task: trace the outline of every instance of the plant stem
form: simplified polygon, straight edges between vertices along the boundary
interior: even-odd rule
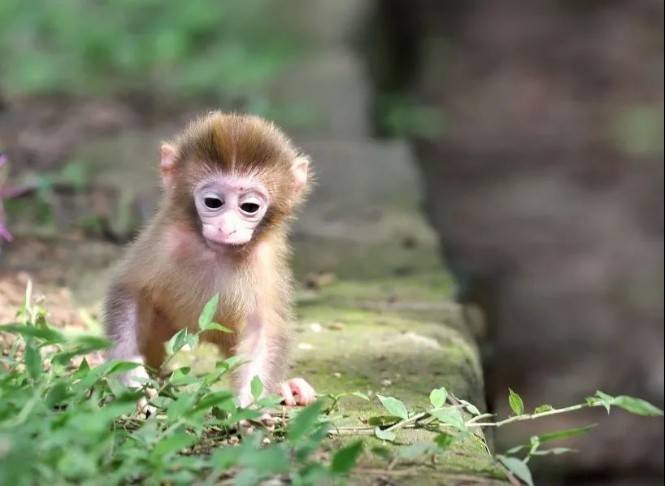
[[[490,413],[484,413],[486,414],[479,415],[474,417],[467,422],[467,426],[475,423],[481,420],[487,419],[492,417],[495,415]]]
[[[426,412],[421,412],[407,419],[405,419],[385,429],[385,431],[392,431],[400,428],[408,424],[416,422],[422,418],[426,417],[429,414]]]
[[[328,434],[332,436],[351,436],[370,435],[374,435],[374,429],[359,428],[354,430],[348,429],[344,429],[340,430],[336,429],[332,429],[328,431]]]
[[[514,416],[497,422],[473,422],[473,418],[465,424],[470,427],[500,427],[514,422],[534,420],[549,416],[571,412],[581,410],[587,408],[598,406],[601,405],[590,405],[586,403],[571,406],[559,409],[555,409],[533,414],[526,414]]]

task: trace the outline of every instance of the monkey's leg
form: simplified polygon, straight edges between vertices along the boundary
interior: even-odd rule
[[[252,402],[251,383],[254,377],[258,377],[262,382],[266,391],[270,393],[276,393],[282,396],[286,405],[306,405],[315,401],[315,391],[303,378],[296,378],[282,382],[286,368],[288,349],[288,336],[284,326],[268,324],[258,316],[254,314],[249,317],[240,339],[237,353],[250,361],[239,369],[235,379],[241,406],[246,406]]]
[[[108,359],[115,359],[134,362],[141,365],[126,373],[119,378],[122,383],[129,387],[140,388],[147,381],[149,377],[144,366],[144,359],[140,351],[139,342],[139,334],[140,330],[138,312],[138,298],[122,286],[114,286],[110,291],[105,302],[105,322],[107,335],[112,342],[112,347],[108,354]]]
[[[251,389],[251,382],[257,376],[264,385],[264,389],[269,393],[278,391],[278,384],[282,377],[284,370],[286,336],[282,336],[276,327],[271,325],[257,313],[253,313],[248,316],[246,324],[241,333],[236,353],[248,361],[237,370],[234,380],[241,406],[248,406],[253,400]]]
[[[171,324],[168,318],[151,303],[147,299],[143,299],[139,308],[138,338],[140,352],[149,368],[155,370],[159,370],[160,376],[166,376],[170,374],[171,370],[161,368],[166,358],[166,344],[177,331]]]

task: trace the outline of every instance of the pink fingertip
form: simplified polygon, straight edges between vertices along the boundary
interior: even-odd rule
[[[286,384],[282,384],[280,388],[282,397],[284,401],[284,403],[288,406],[294,406],[296,403],[295,399],[293,396],[291,389],[288,384],[284,383]]]

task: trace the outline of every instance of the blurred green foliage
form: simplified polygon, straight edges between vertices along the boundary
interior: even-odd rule
[[[252,383],[253,403],[246,407],[238,407],[232,391],[219,386],[219,380],[245,361],[235,357],[218,362],[213,370],[200,373],[190,367],[178,367],[162,384],[149,380],[145,385],[159,392],[151,400],[155,412],[147,419],[137,412],[137,402],[144,394],[142,390],[128,389],[116,380],[117,376],[137,367],[135,362],[110,361],[93,368],[88,363],[89,354],[105,349],[109,344],[106,339],[91,335],[67,335],[48,325],[46,310],[32,301],[32,285],[28,284],[24,303],[19,309],[16,323],[0,326],[0,333],[8,332],[16,338],[1,342],[7,347],[0,355],[0,483],[18,486],[38,484],[146,484],[151,485],[228,484],[231,476],[235,485],[257,485],[272,477],[275,482],[298,485],[339,484],[354,466],[361,450],[357,445],[342,448],[332,454],[323,448],[330,425],[321,401],[288,414],[278,409],[280,397],[264,395],[260,379]],[[179,332],[169,343],[168,352],[177,353],[187,344],[196,346],[200,332],[218,330],[222,327],[212,321],[217,302],[212,300],[199,318],[200,331],[195,333]],[[263,414],[276,409],[273,430],[257,428]]]
[[[178,2],[119,0],[108,2],[80,0],[63,0],[55,2],[44,0],[3,0],[0,5],[0,90],[10,94],[32,94],[55,93],[91,95],[106,95],[147,92],[182,97],[205,95],[219,96],[221,100],[232,100],[249,96],[264,88],[296,50],[295,38],[274,21],[277,3],[273,0],[236,0],[220,2],[213,0]]]
[[[391,95],[386,95],[380,98],[377,106],[378,112],[378,118],[381,130],[387,135],[395,137],[410,137],[424,139],[436,139],[444,136],[447,127],[445,117],[441,110],[427,106],[415,100],[405,96]]]
[[[0,343],[4,348],[0,356],[0,484],[18,486],[38,484],[146,484],[150,485],[229,484],[244,486],[264,484],[291,484],[297,486],[347,484],[348,475],[354,470],[362,454],[372,455],[372,464],[388,471],[401,465],[425,465],[432,470],[460,453],[452,445],[473,442],[482,456],[492,460],[493,466],[482,471],[484,476],[500,479],[509,475],[533,486],[530,464],[531,459],[572,452],[571,448],[549,447],[552,442],[588,433],[594,426],[547,432],[492,458],[488,444],[478,430],[574,412],[590,407],[619,408],[640,416],[662,417],[662,410],[643,400],[628,396],[614,396],[598,391],[584,402],[563,408],[541,405],[531,411],[517,393],[510,389],[509,400],[513,415],[500,420],[440,387],[430,391],[429,406],[414,408],[394,396],[375,395],[383,408],[357,427],[335,423],[341,416],[340,399],[352,396],[368,402],[374,399],[359,391],[327,395],[305,408],[287,410],[280,406],[281,398],[267,393],[257,376],[251,382],[252,403],[245,407],[239,406],[233,391],[224,386],[224,379],[247,360],[240,356],[214,360],[212,366],[200,366],[190,359],[191,366],[178,364],[184,354],[196,353],[203,333],[233,331],[214,321],[219,305],[219,294],[212,297],[200,312],[197,330],[181,329],[164,345],[167,357],[163,366],[173,370],[165,379],[147,379],[141,389],[127,388],[115,378],[140,366],[136,362],[109,361],[92,368],[87,361],[112,343],[96,335],[71,335],[49,325],[47,310],[34,301],[31,281],[16,315],[16,322],[0,325]],[[415,443],[407,441],[403,430],[414,427],[424,432]],[[152,408],[148,418],[137,411],[137,402],[145,398]],[[263,418],[269,413],[272,425],[266,429]],[[346,437],[335,443],[327,441],[328,436]]]
[[[664,124],[662,107],[637,106],[629,107],[621,111],[611,119],[610,134],[616,146],[625,154],[635,157],[663,157],[663,134]]]

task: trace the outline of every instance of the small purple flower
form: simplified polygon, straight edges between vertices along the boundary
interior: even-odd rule
[[[2,200],[7,196],[3,192],[3,188],[4,187],[0,186],[0,241],[4,240],[10,243],[13,239],[13,236],[6,227],[3,216],[4,214],[2,204]],[[8,163],[8,157],[0,151],[0,168],[4,166]]]
[[[5,240],[6,242],[10,242],[13,240],[13,236],[6,227],[2,221],[0,221],[0,240]]]

